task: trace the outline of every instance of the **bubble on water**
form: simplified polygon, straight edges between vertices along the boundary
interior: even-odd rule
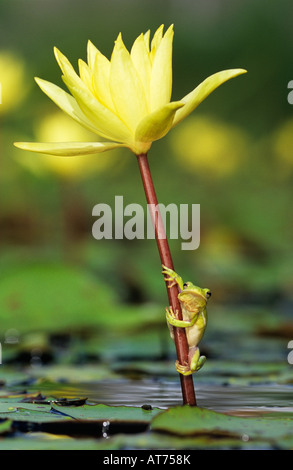
[[[102,425],[102,437],[106,439],[110,438],[109,437],[108,433],[110,424],[110,421],[104,421]]]

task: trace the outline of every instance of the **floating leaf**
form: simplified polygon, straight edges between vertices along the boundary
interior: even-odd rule
[[[71,419],[81,421],[97,421],[102,422],[107,421],[111,422],[144,423],[149,423],[155,415],[162,411],[157,408],[146,409],[141,407],[125,406],[110,406],[102,404],[94,405],[84,405],[80,406],[72,405],[68,405],[64,409],[63,402],[61,406],[60,400],[52,404],[44,404],[17,402],[7,402],[0,403],[0,419],[8,417],[15,421],[39,422],[58,421],[66,419]]]
[[[40,423],[60,421],[71,419],[71,417],[62,413],[58,413],[48,405],[44,405],[28,403],[18,403],[0,403],[0,419],[7,418],[17,422],[21,421],[23,422]]]
[[[161,413],[153,419],[151,426],[152,430],[163,431],[184,436],[193,435],[217,435],[243,437],[248,439],[255,438],[277,439],[278,438],[292,435],[293,419],[283,418],[273,418],[264,416],[258,417],[240,417],[227,415],[210,410],[196,407],[183,406],[173,408]]]
[[[74,439],[67,436],[50,434],[45,432],[30,432],[29,439],[27,436],[23,437],[19,436],[17,437],[7,438],[4,440],[0,440],[0,450],[94,450],[105,449],[109,440],[104,439],[100,440],[86,438]]]
[[[109,331],[129,331],[130,328],[137,327],[143,328],[144,323],[150,324],[161,319],[157,309],[152,306],[121,306],[115,297],[115,291],[107,285],[84,270],[56,263],[44,263],[13,268],[9,269],[2,275],[0,285],[0,317],[2,331],[16,329],[18,333],[39,331],[46,332],[64,331],[68,333],[81,329],[85,330],[87,328],[91,331],[94,326],[101,333],[105,328]]]
[[[66,411],[72,418],[80,420],[106,421],[115,422],[121,421],[132,422],[140,422],[147,423],[151,421],[154,416],[155,416],[162,411],[156,407],[149,410],[140,407],[126,406],[112,406],[101,404],[96,405],[86,405],[79,407],[67,407]],[[58,411],[58,406],[53,408]]]

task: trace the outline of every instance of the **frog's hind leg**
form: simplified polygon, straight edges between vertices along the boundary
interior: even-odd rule
[[[193,347],[195,348],[190,348],[189,353],[189,357],[190,369],[195,372],[196,371],[200,370],[203,366],[206,360],[206,357],[204,356],[200,356],[200,351],[198,347]]]
[[[204,364],[206,360],[206,356],[200,356],[200,351],[198,347],[194,347],[189,349],[189,355],[188,359],[189,365],[184,365],[180,364],[177,360],[175,363],[176,370],[183,375],[187,376],[201,369]]]

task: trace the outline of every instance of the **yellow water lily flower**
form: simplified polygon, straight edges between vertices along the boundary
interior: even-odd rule
[[[66,57],[56,48],[54,50],[56,58],[62,72],[62,78],[71,94],[52,83],[39,78],[35,80],[44,93],[50,98],[64,111],[83,126],[102,137],[106,141],[94,142],[35,143],[17,142],[16,146],[22,149],[60,156],[72,156],[103,152],[118,147],[127,147],[137,155],[147,153],[153,142],[163,137],[175,126],[190,114],[208,95],[220,85],[230,79],[246,72],[242,69],[224,70],[209,77],[179,101],[171,101],[172,85],[172,63],[173,25],[171,25],[163,35],[164,24],[156,30],[150,45],[150,31],[139,36],[134,42],[130,53],[125,46],[120,33],[115,43],[110,62],[89,40],[87,51],[87,63],[79,59],[79,76]]]

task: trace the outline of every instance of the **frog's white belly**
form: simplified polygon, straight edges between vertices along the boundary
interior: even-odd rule
[[[198,345],[204,333],[206,324],[206,319],[203,313],[199,311],[198,313],[194,312],[190,312],[183,307],[182,312],[183,320],[188,321],[190,321],[193,316],[194,318],[194,314],[198,316],[196,323],[192,326],[185,329],[188,343],[189,347],[193,347]]]
[[[186,334],[189,347],[197,346],[199,343],[202,337],[204,332],[204,328],[198,328],[197,325],[195,325],[189,328],[186,328]]]

